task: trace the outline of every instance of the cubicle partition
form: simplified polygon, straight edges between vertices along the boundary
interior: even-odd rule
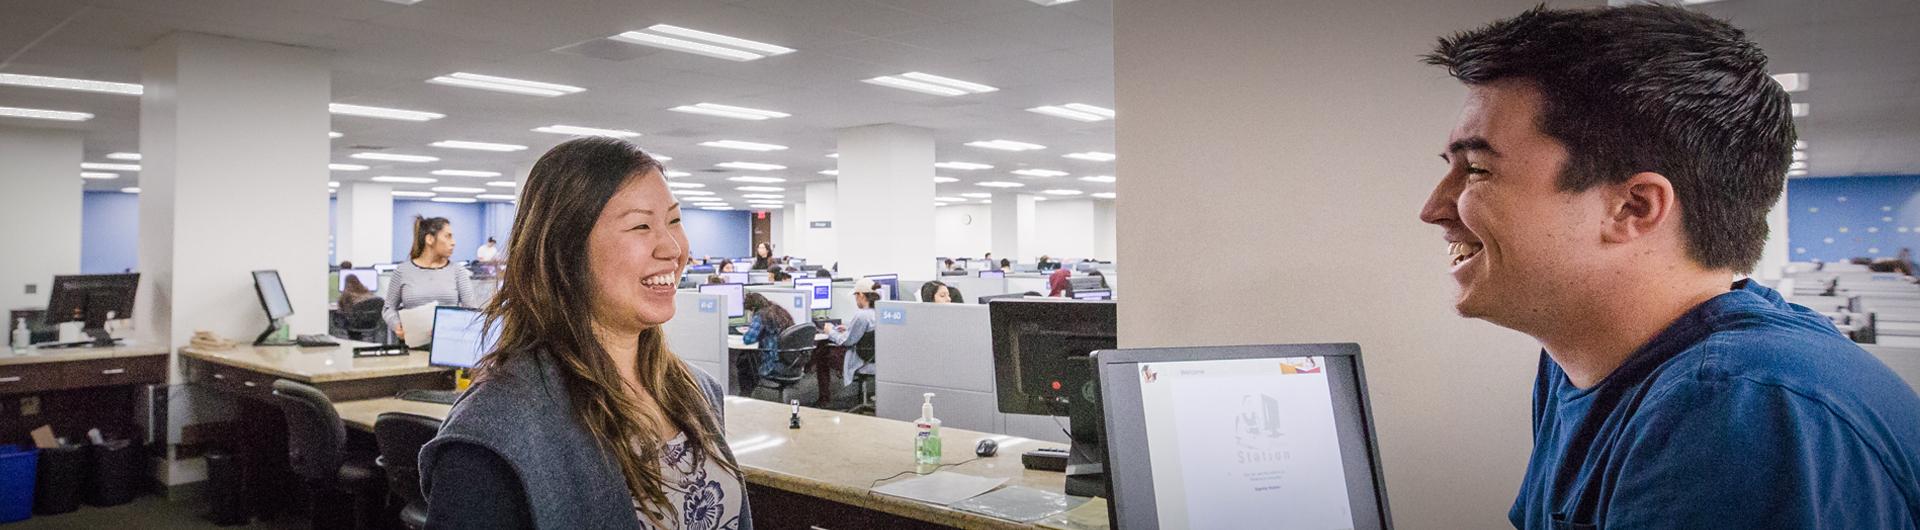
[[[969,304],[977,303],[979,297],[996,295],[1009,293],[1006,278],[979,278],[975,276],[954,276],[942,278],[941,281],[959,290]]]
[[[730,388],[729,360],[726,343],[727,327],[726,303],[723,296],[686,291],[680,291],[675,294],[676,313],[672,319],[663,325],[668,345],[675,354],[692,365],[704,370],[721,384],[723,388]]]
[[[1031,291],[1044,295],[1048,294],[1047,275],[1035,273],[1023,273],[1019,274],[1009,274],[1006,279],[1007,283],[1006,288],[1008,293],[1021,293]]]
[[[745,289],[750,293],[758,293],[767,298],[772,302],[786,309],[796,323],[813,321],[810,313],[812,302],[811,292],[802,290],[769,285],[763,286],[750,286]]]
[[[883,301],[878,304],[879,317],[876,332],[876,416],[910,422],[919,416],[923,393],[934,393],[935,414],[946,427],[1004,434],[1065,443],[1064,418],[1000,413],[997,407],[990,324],[987,306],[976,304],[929,304]]]
[[[1920,348],[1897,347],[1869,344],[1860,345],[1889,367],[1907,383],[1909,387],[1920,391]]]

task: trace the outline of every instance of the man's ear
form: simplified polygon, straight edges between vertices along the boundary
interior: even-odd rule
[[[1603,239],[1610,243],[1626,243],[1656,232],[1664,226],[1679,221],[1679,213],[1677,197],[1670,180],[1662,174],[1651,172],[1642,172],[1633,175],[1623,182],[1606,186],[1612,191],[1608,201],[1609,213],[1603,232]]]

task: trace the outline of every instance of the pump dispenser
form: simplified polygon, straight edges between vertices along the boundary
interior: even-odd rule
[[[933,406],[931,401],[935,393],[925,393],[921,416],[916,421],[917,432],[914,445],[915,459],[919,473],[924,474],[933,472],[941,464],[942,444],[940,433],[941,421],[933,416]]]

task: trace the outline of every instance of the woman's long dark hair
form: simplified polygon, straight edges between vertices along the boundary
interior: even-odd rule
[[[771,333],[776,336],[796,324],[787,310],[769,300],[759,293],[748,293],[743,300],[743,308],[761,319],[761,328],[763,333]]]
[[[427,247],[426,238],[431,235],[435,235],[450,224],[449,219],[442,217],[426,218],[416,215],[414,219],[413,230],[413,239],[410,251],[410,259],[418,259],[425,251]]]
[[[494,350],[478,364],[479,378],[527,376],[502,371],[520,356],[540,356],[560,369],[575,420],[598,442],[600,451],[620,470],[630,491],[656,522],[675,512],[664,493],[672,486],[661,475],[660,461],[666,441],[657,435],[669,424],[684,432],[689,446],[698,448],[736,477],[741,476],[737,465],[719,450],[722,429],[693,373],[668,347],[659,326],[643,330],[639,337],[638,382],[666,414],[660,417],[634,397],[595,335],[591,318],[595,288],[588,270],[588,238],[608,200],[627,182],[647,177],[661,165],[631,143],[604,136],[570,140],[551,149],[536,162],[525,184],[509,242],[511,253],[498,291],[484,308],[489,327],[499,324],[500,336]]]

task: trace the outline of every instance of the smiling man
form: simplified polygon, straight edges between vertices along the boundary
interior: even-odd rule
[[[1459,313],[1529,334],[1544,345],[1534,391],[1533,454],[1509,518],[1521,528],[1915,528],[1920,518],[1920,399],[1899,377],[1836,331],[1825,318],[1752,281],[1735,280],[1758,262],[1767,234],[1766,214],[1781,193],[1795,135],[1787,94],[1767,76],[1765,55],[1735,27],[1683,8],[1646,5],[1586,10],[1535,10],[1442,40],[1427,62],[1444,67],[1469,88],[1463,111],[1441,154],[1449,166],[1419,217],[1446,230]]]

